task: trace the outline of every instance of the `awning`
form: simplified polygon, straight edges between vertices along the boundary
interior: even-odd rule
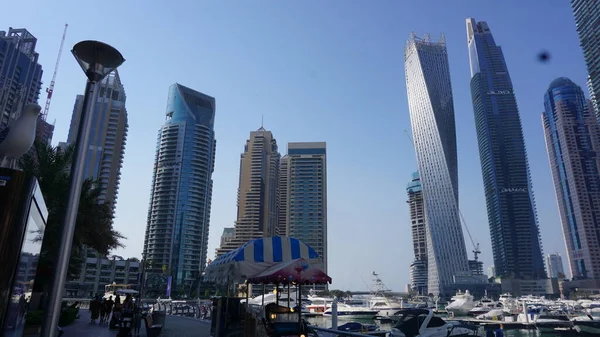
[[[247,280],[251,283],[259,283],[268,284],[272,283],[281,284],[289,284],[293,283],[308,284],[324,284],[331,283],[332,279],[324,272],[320,268],[313,266],[306,260],[301,258],[286,262],[281,262],[254,276]]]
[[[221,256],[208,265],[205,271],[204,281],[214,283],[224,284],[228,282],[243,282],[249,278],[262,272],[272,266],[281,262],[287,262],[301,258],[303,258],[312,264],[320,267],[319,254],[311,247],[297,239],[284,236],[275,236],[255,239],[246,243],[237,249]]]

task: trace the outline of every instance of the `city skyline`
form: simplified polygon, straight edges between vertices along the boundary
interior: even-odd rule
[[[449,293],[456,276],[470,276],[465,240],[459,215],[459,191],[455,117],[446,41],[443,35],[437,40],[431,39],[429,35],[417,37],[413,32],[406,43],[404,60],[405,66],[407,94],[412,132],[423,199],[427,243],[428,273],[428,292],[437,295]]]
[[[527,154],[518,106],[509,70],[505,61],[501,46],[497,45],[490,29],[486,22],[468,18],[466,22],[467,39],[471,79],[470,84],[475,122],[491,239],[496,276],[524,279],[542,279],[546,277],[534,196]]]
[[[326,29],[321,21],[305,17],[314,25],[307,31],[300,32],[286,22],[276,32],[270,29],[273,22],[243,18],[228,28],[240,34],[246,42],[233,48],[232,41],[216,21],[206,27],[216,32],[205,36],[215,49],[199,53],[180,36],[163,39],[170,45],[177,42],[182,54],[195,55],[200,66],[193,70],[169,61],[179,56],[164,58],[154,51],[136,52],[143,49],[137,41],[129,45],[116,32],[143,26],[139,18],[133,27],[126,19],[116,27],[103,28],[76,20],[67,5],[61,14],[50,19],[34,16],[23,16],[9,4],[7,11],[15,17],[0,17],[9,20],[11,25],[27,27],[40,41],[42,62],[47,70],[51,68],[64,21],[74,28],[67,39],[66,46],[91,36],[121,48],[128,61],[120,71],[127,82],[131,132],[127,145],[133,149],[125,160],[116,225],[128,238],[123,256],[139,255],[141,244],[134,235],[145,225],[138,220],[140,207],[147,209],[146,194],[152,163],[155,135],[146,135],[162,123],[161,108],[164,104],[163,90],[175,80],[188,83],[193,87],[211,93],[220,100],[220,111],[225,111],[232,121],[220,119],[217,128],[220,138],[215,175],[215,201],[213,211],[210,248],[217,247],[223,226],[231,226],[235,214],[234,205],[240,143],[264,113],[269,128],[275,130],[282,144],[293,140],[326,139],[332,155],[330,159],[330,205],[329,220],[331,259],[330,268],[335,287],[362,288],[363,282],[348,280],[343,257],[349,253],[340,245],[358,235],[365,240],[383,245],[394,245],[390,237],[398,237],[396,227],[406,229],[408,209],[403,206],[405,195],[394,192],[405,187],[405,177],[415,170],[413,151],[401,130],[407,128],[408,113],[402,92],[401,49],[398,45],[411,30],[446,32],[448,42],[457,116],[461,204],[476,241],[482,244],[482,258],[488,266],[491,259],[488,228],[479,231],[478,226],[487,222],[482,196],[478,158],[471,159],[476,148],[468,87],[468,58],[464,50],[464,18],[470,15],[483,18],[492,23],[499,40],[504,41],[504,52],[511,69],[521,111],[540,111],[539,96],[553,77],[567,75],[584,87],[586,76],[572,18],[568,4],[547,7],[554,16],[551,25],[529,14],[542,4],[538,3],[449,7],[444,4],[428,12],[427,18],[417,14],[398,21],[399,5],[387,4],[380,9],[363,8],[356,2],[343,7],[351,18],[360,13],[369,13],[379,20],[369,20],[361,33],[378,38],[352,41],[343,33],[354,29],[353,20],[337,19],[333,30]],[[561,228],[556,219],[556,204],[537,114],[526,113],[523,122],[528,150],[533,154],[532,171],[537,178],[534,184],[545,246],[550,251],[565,251],[562,239],[554,239]],[[64,58],[50,116],[58,117],[56,141],[64,140],[65,122],[70,116],[73,94],[81,91],[83,84],[79,68]],[[372,265],[393,288],[401,288],[407,280],[406,272],[410,260],[397,267],[403,273],[382,269],[392,261],[387,256],[356,256],[355,265],[361,267]],[[312,42],[329,56],[311,60],[303,47],[298,54],[285,48],[288,34],[301,43],[319,31]],[[294,10],[292,5],[281,4],[273,7],[259,6],[250,10],[266,17],[288,17]],[[535,41],[524,38],[511,41],[499,35],[519,37],[516,28],[520,26],[530,27],[529,36],[536,36]],[[537,61],[537,53],[544,49],[550,50],[551,62],[543,64]],[[339,4],[326,4],[315,12],[321,15],[339,10]],[[154,81],[140,81],[142,69],[155,69]],[[355,144],[348,141],[361,131],[372,135]],[[169,29],[157,21],[156,38],[163,38]],[[211,20],[217,20],[226,14],[212,6],[205,9],[214,15]],[[253,37],[257,34],[274,43],[252,45]],[[389,237],[376,238],[373,233],[392,230]],[[150,5],[147,19],[162,11]],[[262,47],[266,58],[256,63],[256,54]],[[280,59],[287,59],[298,67],[283,67]],[[151,60],[161,60],[162,66],[157,68],[147,64]],[[234,51],[249,58],[232,59],[229,55]],[[511,20],[502,19],[501,13],[516,14]],[[359,161],[362,155],[368,153],[373,160]],[[308,96],[314,104],[309,108],[303,104]],[[311,4],[295,5],[310,12]],[[414,9],[416,14],[425,9],[418,3]],[[342,48],[330,48],[332,38]],[[352,194],[356,187],[362,191],[360,197]],[[128,3],[118,17],[132,8]],[[412,254],[410,246],[400,254]],[[390,157],[390,153],[400,154],[400,158]],[[343,58],[351,50],[352,58]],[[255,67],[243,67],[250,61]],[[365,95],[377,98],[365,101]],[[325,82],[316,86],[314,79]]]

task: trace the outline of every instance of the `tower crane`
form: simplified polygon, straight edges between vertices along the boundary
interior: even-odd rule
[[[41,118],[45,121],[47,117],[54,89],[56,79],[63,48],[65,40],[68,24],[65,25],[60,45],[52,79],[48,88],[46,89],[47,95],[46,103],[41,115]]]
[[[464,227],[465,228],[471,243],[473,247],[474,259],[476,261],[478,261],[479,254],[481,253],[479,246],[479,243],[475,243],[471,234],[461,210],[458,207],[458,211],[460,216],[461,222]],[[414,143],[412,138],[407,130],[405,129],[404,131],[409,139],[414,148]]]

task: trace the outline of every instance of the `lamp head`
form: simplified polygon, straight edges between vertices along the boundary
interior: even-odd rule
[[[120,52],[113,47],[105,43],[97,41],[87,40],[76,43],[72,50],[72,53],[88,78],[91,82],[96,83],[100,81],[110,73],[119,67],[125,60]]]

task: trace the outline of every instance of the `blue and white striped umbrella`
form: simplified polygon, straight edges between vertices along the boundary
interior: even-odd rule
[[[284,236],[275,236],[255,239],[246,243],[237,249],[221,256],[208,265],[205,271],[204,281],[215,283],[241,282],[255,275],[280,262],[285,262],[301,258],[303,258],[310,262],[317,262],[319,258],[319,254],[311,247],[297,239]]]

